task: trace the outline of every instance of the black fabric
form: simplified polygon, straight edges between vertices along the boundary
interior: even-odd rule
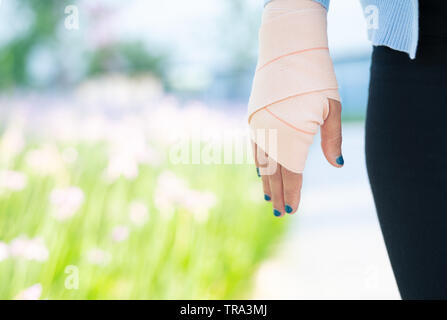
[[[447,28],[445,27],[446,19],[447,5],[447,1],[443,0],[419,0],[419,30],[420,34],[424,35],[447,36]]]
[[[434,1],[420,0],[420,19],[421,31],[416,59],[411,61],[407,54],[384,47],[375,47],[372,55],[371,77],[366,125],[366,159],[369,178],[382,231],[389,256],[402,299],[447,299],[447,104],[446,100],[447,86],[447,29],[445,21],[445,8],[447,1]],[[440,23],[440,12],[444,21]]]

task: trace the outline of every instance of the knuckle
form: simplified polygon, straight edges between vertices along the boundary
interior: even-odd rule
[[[342,143],[342,137],[340,132],[339,132],[327,137],[326,136],[325,143],[332,144],[341,145]]]

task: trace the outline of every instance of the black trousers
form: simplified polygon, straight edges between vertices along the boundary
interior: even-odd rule
[[[441,28],[422,29],[416,59],[411,61],[407,54],[384,47],[375,47],[373,52],[366,126],[366,159],[369,178],[384,239],[402,299],[447,299],[447,37],[443,33],[446,28],[444,24]],[[420,19],[428,19],[426,10]]]

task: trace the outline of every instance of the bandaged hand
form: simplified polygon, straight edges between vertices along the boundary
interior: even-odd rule
[[[265,197],[267,201],[273,200],[274,215],[280,217],[287,213],[291,214],[296,212],[299,204],[303,172],[309,148],[321,125],[321,143],[324,154],[329,163],[336,167],[342,167],[344,163],[341,151],[341,108],[336,79],[328,49],[327,32],[327,10],[322,6],[313,0],[275,0],[266,5],[259,34],[259,58],[249,103],[249,123],[257,170],[262,179]]]

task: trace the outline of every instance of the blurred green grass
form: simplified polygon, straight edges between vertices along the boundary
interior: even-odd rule
[[[23,234],[31,238],[42,237],[49,252],[48,260],[41,262],[11,257],[0,262],[0,299],[13,299],[21,291],[37,283],[42,285],[42,299],[230,299],[249,298],[253,287],[255,272],[260,263],[270,255],[286,229],[288,220],[274,218],[271,212],[271,205],[264,202],[261,184],[252,165],[184,165],[155,167],[141,164],[138,177],[131,181],[121,177],[112,183],[103,182],[102,175],[108,161],[104,146],[100,144],[80,144],[75,147],[78,153],[77,161],[67,167],[64,183],[81,188],[85,195],[85,202],[73,217],[61,222],[50,215],[49,193],[60,183],[60,177],[37,175],[27,167],[24,160],[25,150],[16,159],[11,169],[25,173],[29,179],[27,185],[22,191],[0,194],[0,241],[8,243]],[[163,170],[169,170],[189,182],[191,189],[212,191],[217,196],[217,203],[209,212],[208,219],[201,221],[194,218],[194,213],[180,207],[176,208],[171,218],[167,218],[155,207],[153,197],[158,177]],[[149,208],[149,221],[139,228],[129,224],[129,203],[135,200],[143,202]],[[110,255],[110,261],[103,265],[93,265],[86,255],[93,248],[99,248]],[[66,289],[65,283],[69,274],[65,273],[66,266],[77,266],[79,273],[79,288],[75,290]],[[118,225],[130,226],[130,235],[125,241],[116,242],[111,239],[112,229]]]

